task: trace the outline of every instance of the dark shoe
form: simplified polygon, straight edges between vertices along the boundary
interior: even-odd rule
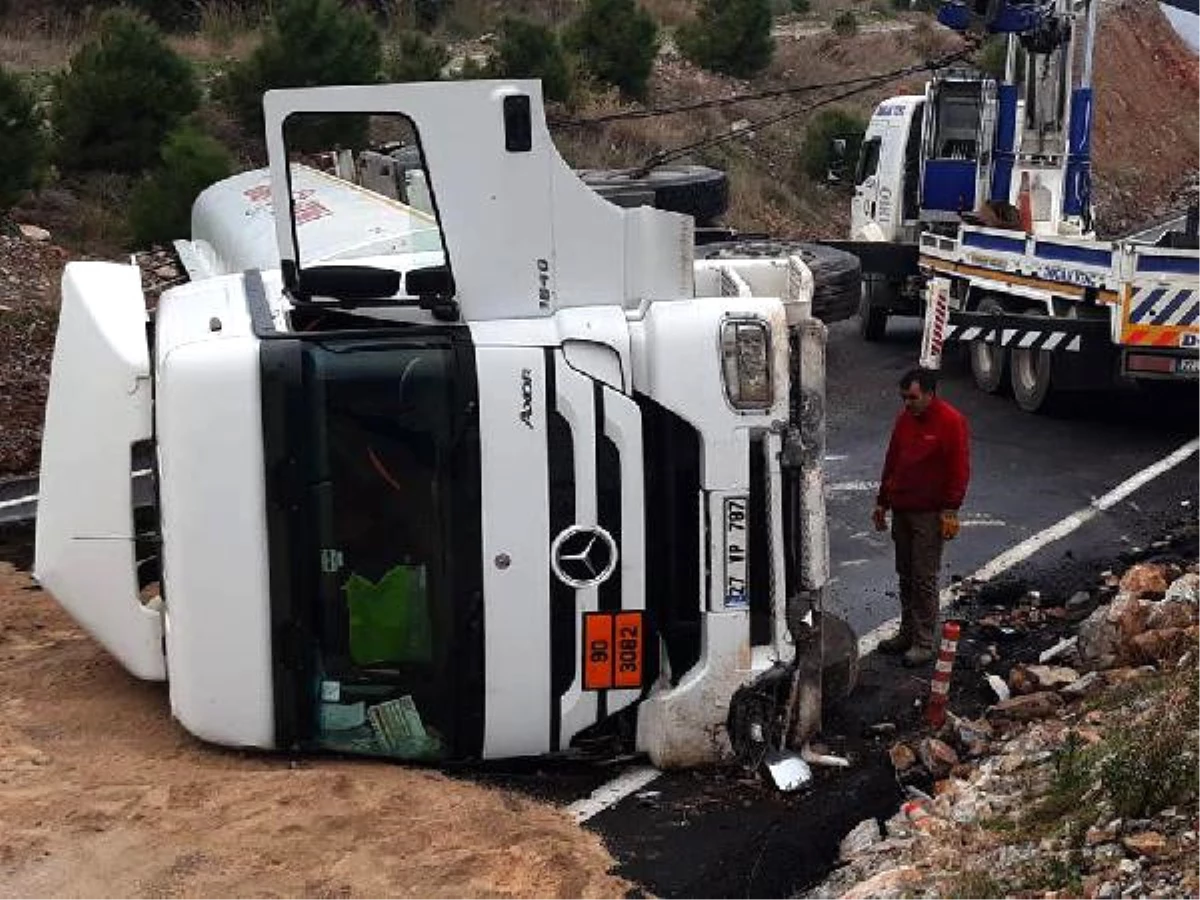
[[[936,655],[932,648],[913,646],[906,652],[902,658],[902,664],[906,667],[913,668],[926,665],[934,660]]]
[[[884,654],[894,655],[903,653],[911,647],[911,639],[907,636],[903,634],[898,634],[890,638],[881,641],[877,646],[878,651]]]

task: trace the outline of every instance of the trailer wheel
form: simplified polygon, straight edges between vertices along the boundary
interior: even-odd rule
[[[996,394],[1004,389],[1007,364],[1007,350],[998,343],[990,343],[980,340],[969,343],[968,352],[972,374],[978,388],[987,393]],[[981,313],[1003,314],[1004,310],[1000,303],[989,298],[983,300],[976,310]]]
[[[641,177],[634,178],[618,170],[585,169],[577,170],[576,175],[603,197],[611,197],[627,194],[652,196],[654,208],[691,215],[698,225],[708,225],[724,214],[728,207],[728,181],[725,172],[710,167],[697,165],[661,166],[651,170]]]
[[[876,276],[863,276],[862,291],[859,307],[859,329],[860,335],[866,342],[877,342],[882,340],[885,334],[889,316],[887,310],[879,307],[875,302],[876,294],[881,288],[881,280]]]
[[[813,314],[827,324],[849,319],[855,315],[862,301],[862,286],[861,263],[857,257],[844,251],[823,245],[806,242],[768,239],[750,239],[738,241],[720,242],[703,245],[694,250],[697,259],[768,258],[783,259],[795,254],[810,268],[814,279]]]
[[[1051,351],[1023,348],[1012,348],[1009,366],[1010,379],[1014,400],[1023,411],[1036,413],[1044,410],[1052,393],[1052,379],[1053,359]]]

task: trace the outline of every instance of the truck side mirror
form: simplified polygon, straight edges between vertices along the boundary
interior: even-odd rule
[[[848,143],[845,138],[832,138],[829,143],[827,161],[827,180],[831,182],[839,182],[843,180],[846,174]]]

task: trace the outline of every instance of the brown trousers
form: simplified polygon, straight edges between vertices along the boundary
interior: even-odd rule
[[[914,647],[933,649],[939,609],[938,579],[943,547],[940,511],[914,512],[893,511],[891,532],[895,547],[901,609],[900,635],[907,636]]]

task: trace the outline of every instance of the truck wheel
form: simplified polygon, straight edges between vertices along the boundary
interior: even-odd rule
[[[718,169],[697,165],[661,166],[651,170],[643,176],[634,178],[618,170],[580,169],[575,173],[595,191],[606,198],[614,198],[623,195],[652,195],[654,208],[691,215],[699,226],[708,225],[725,213],[728,207],[728,183],[726,174]]]
[[[1038,412],[1044,410],[1051,395],[1053,359],[1051,351],[1022,348],[1012,348],[1009,365],[1010,379],[1014,400],[1021,409],[1027,412]]]
[[[991,344],[984,341],[972,341],[969,346],[969,355],[971,371],[976,384],[980,390],[993,394],[1000,393],[1004,389],[1007,363],[1007,350],[998,343]],[[1000,314],[1004,312],[1003,308],[996,300],[984,299],[976,310],[981,313],[991,313]]]
[[[708,244],[695,248],[696,258],[704,259],[759,258],[784,258],[796,254],[810,269],[814,278],[813,314],[827,324],[850,319],[859,310],[862,294],[861,263],[856,256],[835,248],[807,242],[766,239],[752,239]]]
[[[885,334],[888,318],[888,311],[876,305],[877,292],[886,288],[881,286],[881,281],[874,276],[863,276],[862,292],[859,307],[859,329],[860,335],[866,342],[877,342],[882,340]]]

